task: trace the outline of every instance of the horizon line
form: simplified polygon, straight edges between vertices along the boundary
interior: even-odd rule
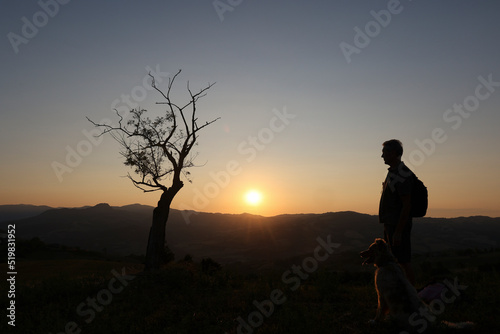
[[[373,214],[350,210],[328,211],[316,213],[314,212],[290,213],[283,213],[267,216],[255,213],[245,212],[236,213],[222,212],[216,212],[200,211],[184,209],[179,209],[172,206],[170,209],[183,212],[192,212],[210,214],[240,215],[244,215],[244,214],[269,218],[287,215],[320,215],[332,213],[343,213],[350,212],[363,215],[378,216],[378,214]],[[41,204],[42,205],[30,204],[0,204],[0,207],[5,206],[24,206],[43,207],[47,207],[50,209],[79,209],[90,208],[105,204],[113,208],[121,208],[121,207],[137,205],[154,208],[157,207],[149,204],[135,203],[120,205],[111,205],[106,202],[101,202],[94,205],[72,206],[53,206]],[[434,216],[414,217],[416,219],[422,219],[426,218],[433,219],[442,219],[465,218],[475,217],[500,218],[500,216],[492,216],[485,214],[473,214],[471,215],[462,215],[446,217],[444,216]],[[451,211],[456,209],[432,209],[435,210],[440,210]],[[476,209],[458,209],[458,211],[471,210],[478,210]]]

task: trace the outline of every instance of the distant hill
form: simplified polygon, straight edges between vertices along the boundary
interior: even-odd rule
[[[31,217],[35,216],[47,210],[51,209],[51,207],[47,206],[21,205],[0,205],[0,222],[2,222],[14,220]]]
[[[222,263],[266,261],[277,261],[312,253],[318,244],[317,237],[325,239],[330,235],[333,242],[340,243],[339,252],[358,252],[364,249],[377,237],[382,236],[383,232],[376,216],[350,212],[342,212],[318,214],[297,214],[268,217],[246,214],[228,214],[191,212],[172,210],[167,225],[167,243],[178,259],[189,253],[196,258],[210,257]],[[46,244],[55,243],[119,255],[145,254],[153,207],[135,204],[121,207],[112,207],[107,204],[100,204],[93,207],[54,209],[50,208],[34,216],[15,220],[17,238],[27,238],[39,237]],[[415,253],[432,252],[450,249],[481,248],[500,248],[500,218],[479,217],[441,218],[420,218],[414,220],[413,245]],[[24,207],[28,209],[26,215],[33,214],[33,206],[24,206],[18,208],[18,216]],[[6,229],[7,222],[0,223],[0,229]],[[0,205],[0,213],[6,211]],[[9,208],[12,212],[16,212],[15,208]]]
[[[56,243],[94,251],[104,251],[115,254],[142,253],[144,249],[144,245],[150,222],[146,220],[145,210],[138,206],[131,206],[127,209],[112,208],[107,204],[99,204],[93,207],[49,209],[36,216],[13,221],[0,223],[0,228],[5,228],[10,223],[16,223],[16,237],[30,239],[28,238],[38,237],[47,244]]]

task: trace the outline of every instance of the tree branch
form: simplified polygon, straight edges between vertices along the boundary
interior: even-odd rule
[[[146,192],[161,190],[166,191],[173,186],[178,190],[182,185],[180,178],[181,174],[190,175],[184,169],[194,166],[193,160],[196,156],[190,156],[190,152],[195,144],[200,130],[220,119],[220,117],[206,122],[203,126],[198,126],[196,113],[198,100],[206,95],[206,93],[215,83],[209,84],[196,93],[192,92],[188,81],[187,88],[190,98],[188,102],[181,107],[172,101],[171,96],[173,86],[181,71],[180,69],[173,77],[169,79],[166,93],[157,86],[154,76],[148,73],[152,80],[151,85],[165,100],[156,104],[167,104],[167,109],[164,115],[157,117],[153,120],[146,116],[147,110],[141,109],[131,109],[125,125],[124,116],[114,109],[119,119],[117,125],[101,123],[97,123],[86,117],[94,126],[102,130],[98,137],[108,133],[122,146],[122,155],[125,159],[125,164],[133,168],[139,178],[133,178],[130,173],[126,175],[136,187]],[[168,188],[164,183],[164,179],[173,174],[172,183]],[[184,126],[184,130],[178,129],[177,118],[180,114]],[[191,112],[189,122],[186,113],[189,107]]]

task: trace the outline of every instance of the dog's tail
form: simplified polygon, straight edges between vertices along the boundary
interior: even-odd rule
[[[446,321],[442,321],[440,322],[449,328],[458,329],[470,329],[474,328],[475,324],[474,323],[469,321],[463,322],[458,322],[458,323]]]

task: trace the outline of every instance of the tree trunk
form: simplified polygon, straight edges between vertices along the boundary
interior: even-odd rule
[[[177,193],[183,186],[182,182],[176,184],[164,191],[156,207],[153,212],[152,225],[150,229],[144,271],[155,271],[159,269],[165,258],[165,236],[166,224],[169,216],[170,206],[173,199]]]
[[[169,206],[165,207],[158,205],[153,212],[152,224],[149,235],[146,256],[145,271],[151,271],[158,270],[160,266],[163,261],[164,256],[165,238],[165,233],[166,223],[168,219],[169,211],[170,210]]]

